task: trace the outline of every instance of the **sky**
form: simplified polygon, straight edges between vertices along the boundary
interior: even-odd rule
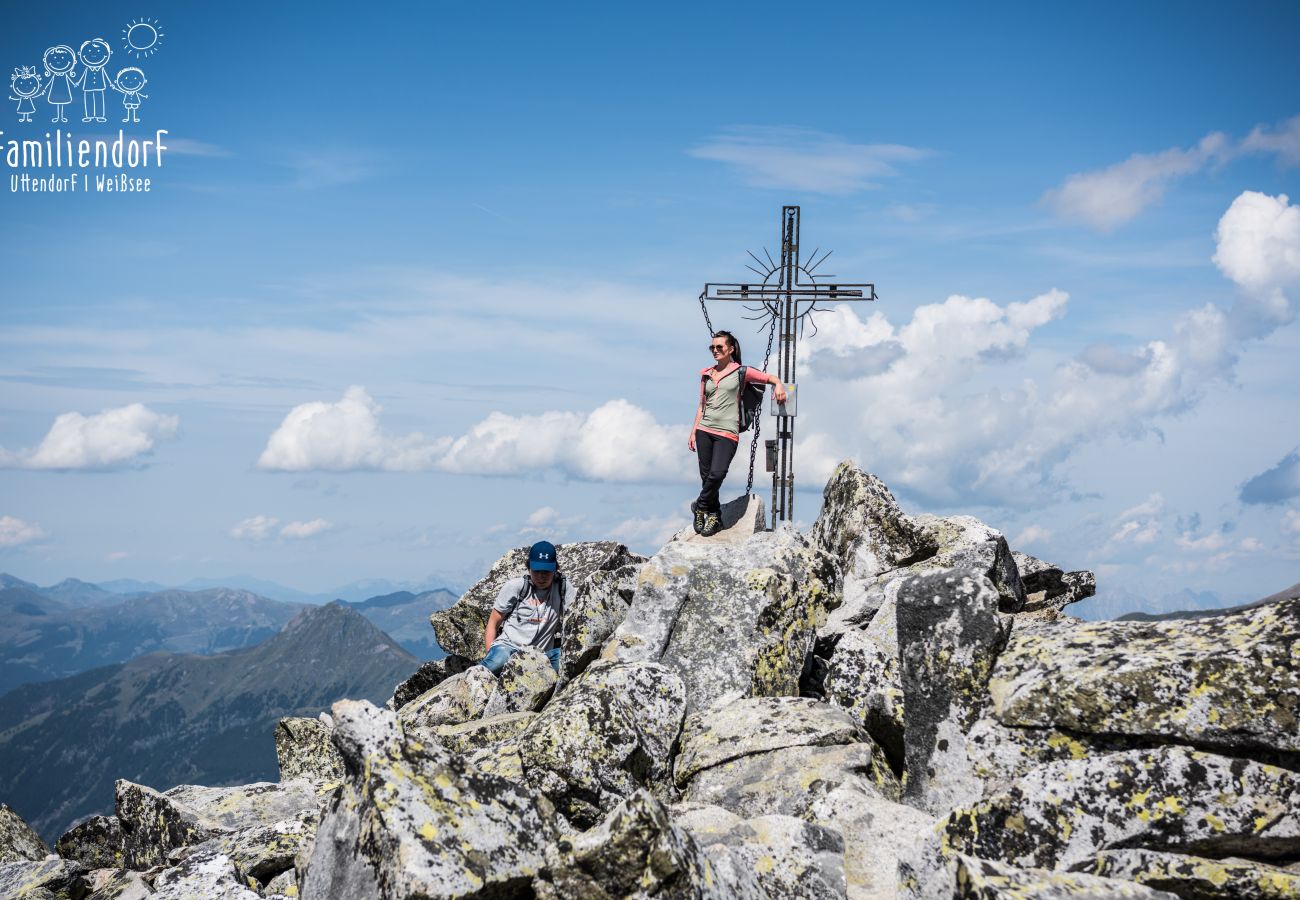
[[[907,511],[976,516],[1003,532],[1014,548],[1099,577],[1090,616],[1203,601],[1246,602],[1300,580],[1300,55],[1295,54],[1296,4],[957,4],[898,9],[878,4],[504,4],[94,4],[6,5],[0,55],[12,75],[31,65],[43,88],[28,124],[15,80],[0,120],[0,569],[31,581],[141,579],[170,584],[242,573],[316,593],[362,579],[467,585],[509,547],[535,540],[618,539],[647,554],[685,523],[698,478],[686,441],[709,336],[696,299],[705,282],[749,278],[747,251],[778,253],[781,205],[800,205],[804,247],[835,250],[820,272],[876,285],[879,300],[824,311],[799,344],[795,522],[813,522],[827,475],[846,457],[884,479]],[[106,40],[110,81],[133,66],[147,79],[138,96],[107,89],[103,123],[81,121],[89,95],[72,86],[61,124],[46,49]],[[58,129],[74,141],[163,141],[160,166],[38,167],[8,158],[9,141],[41,139]],[[712,321],[739,334],[747,363],[760,365],[765,337],[732,306],[712,304]],[[28,191],[23,176],[78,180],[73,191]],[[722,494],[743,492],[745,468],[738,460]],[[130,183],[150,190],[100,191],[95,177]]]

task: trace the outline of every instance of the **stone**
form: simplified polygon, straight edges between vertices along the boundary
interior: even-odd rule
[[[504,705],[504,712],[535,712],[541,709],[550,698],[555,688],[558,677],[546,654],[536,649],[528,648],[512,654],[499,674],[498,697]]]
[[[705,709],[725,698],[749,696],[793,696],[799,693],[799,680],[818,628],[835,596],[835,569],[832,559],[788,526],[755,535],[742,545],[719,546],[701,542],[671,542],[641,567],[632,607],[601,655],[608,660],[659,662],[676,672],[685,682],[689,709]]]
[[[285,717],[278,722],[274,736],[276,753],[281,781],[299,778],[322,782],[337,782],[343,775],[342,759],[331,740],[332,728],[319,718]]]
[[[718,873],[751,872],[764,896],[834,900],[845,896],[844,839],[839,830],[788,816],[763,816],[746,820],[718,807],[684,804],[671,808],[673,823],[689,832]]]
[[[860,624],[865,624],[878,606],[878,599],[872,601],[866,596],[880,575],[915,563],[934,555],[938,550],[936,538],[903,513],[886,485],[877,477],[860,469],[849,459],[839,464],[824,488],[822,509],[810,532],[812,542],[837,560],[843,572],[843,607],[857,616]]]
[[[768,897],[751,873],[716,870],[689,832],[673,823],[662,803],[643,789],[624,799],[595,827],[582,834],[563,837],[546,850],[546,869],[533,885],[538,900],[568,900],[572,898],[638,898],[642,900],[757,900]]]
[[[200,897],[206,900],[260,900],[260,895],[241,880],[230,858],[212,850],[206,849],[202,851],[189,853],[178,865],[161,871],[154,881],[155,892],[152,896],[153,900],[195,900]]]
[[[574,679],[598,658],[604,645],[624,619],[633,599],[638,574],[645,557],[629,554],[634,561],[618,568],[595,571],[571,593],[561,625],[561,646],[560,669],[557,690]]]
[[[56,843],[56,851],[60,857],[81,862],[90,869],[113,868],[124,868],[126,856],[125,840],[120,823],[116,816],[97,815],[89,817],[68,830]]]
[[[450,654],[441,659],[424,662],[414,674],[395,688],[394,693],[386,705],[389,709],[398,710],[451,676],[458,674],[477,664],[477,660],[454,654]]]
[[[182,785],[161,793],[142,785],[120,779],[116,784],[116,811],[123,837],[125,863],[128,868],[141,870],[165,863],[171,850],[199,845],[219,835],[276,823],[318,810],[320,799],[317,786],[305,779],[281,783],[261,783],[229,788]]]
[[[759,496],[752,494],[741,496],[721,505],[720,510],[721,529],[709,537],[695,533],[692,523],[672,537],[671,541],[688,541],[715,544],[744,544],[753,534],[768,530],[764,503]]]
[[[142,874],[128,869],[114,868],[99,868],[90,872],[87,877],[90,892],[84,900],[148,900],[155,895],[153,889]]]
[[[1004,726],[985,711],[967,734],[965,747],[972,771],[983,784],[983,795],[988,796],[1009,789],[1015,781],[1039,765],[1049,762],[1083,759],[1108,753],[1148,747],[1137,739],[1121,736],[1084,734],[1049,728],[1024,728]]]
[[[489,612],[501,588],[508,579],[526,573],[528,547],[519,547],[507,552],[492,568],[487,575],[472,587],[451,607],[432,613],[430,618],[439,646],[449,653],[478,661],[485,655],[483,637]],[[595,572],[616,570],[628,565],[634,565],[642,558],[629,552],[624,544],[608,541],[562,544],[557,546],[557,562],[566,579],[568,596],[574,597],[584,581]]]
[[[476,665],[459,674],[446,679],[416,699],[402,706],[398,713],[405,728],[435,728],[440,725],[459,724],[476,719],[483,715],[499,689],[498,679],[486,668]]]
[[[347,775],[342,786],[326,807],[307,866],[297,876],[305,900],[380,897],[390,900],[408,898],[509,896],[526,889],[543,864],[543,850],[556,836],[554,810],[546,799],[534,795],[525,785],[482,772],[439,745],[406,738],[397,714],[362,701],[340,701],[334,705],[335,741],[344,757]]]
[[[943,517],[930,515],[918,515],[913,521],[930,536],[938,546],[937,552],[912,567],[913,573],[923,569],[976,569],[991,581],[999,595],[998,610],[1008,613],[1019,612],[1025,605],[1025,591],[1015,561],[1004,537],[999,531],[970,516]]]
[[[955,893],[944,893],[956,900],[1018,900],[1029,897],[1039,900],[1177,900],[1177,895],[1119,880],[1090,875],[1021,868],[1003,863],[960,855],[957,867]]]
[[[294,898],[299,895],[295,870],[290,869],[272,878],[266,885],[263,892],[263,897],[281,897]]]
[[[687,716],[682,729],[679,752],[674,763],[674,780],[680,786],[687,784],[698,772],[739,758],[791,747],[810,747],[848,744],[861,741],[862,733],[850,717],[841,710],[803,698],[791,697],[759,697],[745,699]]]
[[[1042,626],[1013,633],[994,670],[989,684],[994,716],[1005,725],[1024,727],[1048,727],[1082,733],[1131,735],[1151,741],[1171,741],[1242,754],[1258,750],[1300,752],[1300,600],[1286,600],[1220,616],[1188,620],[1137,622],[1101,621],[1065,626]]]
[[[411,729],[408,733],[414,735],[427,735],[455,753],[467,753],[517,737],[538,715],[532,712],[517,712],[502,714],[455,725],[442,725],[431,730]]]
[[[899,786],[891,771],[880,761],[878,748],[868,743],[851,743],[821,747],[795,746],[737,758],[698,772],[682,787],[682,798],[690,802],[719,806],[745,818],[776,814],[808,818],[810,810],[822,796],[842,786],[890,800],[899,798]]]
[[[49,848],[36,832],[8,804],[0,803],[0,864],[22,860],[37,861],[43,860],[50,852]]]
[[[980,796],[983,789],[966,753],[966,736],[986,703],[987,683],[1003,639],[998,616],[999,593],[981,570],[962,569],[931,572],[910,578],[898,592],[897,621],[906,726],[904,734],[905,801],[935,815]]]
[[[865,630],[850,629],[840,637],[828,662],[823,688],[828,702],[845,710],[860,727],[864,729],[885,752],[891,766],[897,773],[903,770],[904,747],[903,742],[905,716],[901,678],[901,667],[895,639],[892,652]]]
[[[651,663],[601,663],[590,668],[555,699],[516,738],[502,746],[517,750],[525,782],[555,802],[560,813],[580,828],[593,827],[622,800],[644,787],[668,791],[670,758],[685,715],[685,689],[680,678],[664,666]]]
[[[1183,897],[1195,897],[1199,900],[1293,900],[1300,897],[1300,875],[1282,868],[1248,860],[1212,859],[1138,848],[1102,851],[1092,859],[1075,864],[1073,871],[1125,880]]]
[[[950,813],[923,847],[900,862],[900,878],[908,883],[907,897],[936,897],[951,880],[956,853],[996,860],[1027,868],[1067,869],[1105,850],[1145,846],[1214,857],[1237,855],[1260,859],[1300,857],[1300,775],[1287,769],[1172,746],[1041,765],[1022,777],[1007,791]]]
[[[314,809],[279,822],[245,829],[216,837],[194,848],[191,852],[209,852],[228,858],[242,882],[247,883],[250,878],[265,883],[280,874],[293,868],[295,859],[301,853],[310,851],[319,817],[318,811]]]
[[[21,858],[0,864],[0,896],[9,900],[82,900],[89,892],[86,867],[77,862],[49,856],[37,861]]]
[[[933,830],[937,819],[919,810],[890,800],[874,792],[865,792],[850,784],[837,787],[821,795],[808,806],[803,815],[809,820],[837,830],[844,836],[844,866],[848,899],[853,900],[893,900],[897,892],[899,858],[903,852],[923,842]]]
[[[1014,550],[1012,556],[1020,575],[1026,598],[1023,612],[1028,613],[1051,609],[1059,611],[1068,605],[1095,595],[1096,583],[1094,574],[1086,570],[1067,572],[1055,565]]]

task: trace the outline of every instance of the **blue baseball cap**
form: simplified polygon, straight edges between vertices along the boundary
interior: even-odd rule
[[[542,571],[553,571],[557,570],[556,549],[552,543],[544,541],[539,541],[530,548],[528,565],[530,569]]]

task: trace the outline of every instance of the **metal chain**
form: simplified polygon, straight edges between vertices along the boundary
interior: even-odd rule
[[[709,332],[709,337],[712,338],[714,331],[704,298],[704,294],[702,292],[699,297],[700,306]]]
[[[760,439],[762,415],[761,411],[756,418],[754,424],[754,433],[751,445],[748,479],[746,493],[747,498],[752,492],[757,446]],[[763,371],[766,373],[768,366],[777,323],[777,316],[774,312],[772,316],[772,323],[769,334],[763,367]]]

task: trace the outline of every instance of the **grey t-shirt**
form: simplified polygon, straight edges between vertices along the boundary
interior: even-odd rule
[[[550,650],[557,634],[564,610],[564,598],[560,590],[561,578],[557,575],[548,589],[541,593],[531,586],[529,576],[523,575],[509,580],[504,584],[492,608],[503,614],[508,613],[513,602],[527,584],[531,589],[506,618],[496,640],[517,649],[534,647],[544,652]]]

